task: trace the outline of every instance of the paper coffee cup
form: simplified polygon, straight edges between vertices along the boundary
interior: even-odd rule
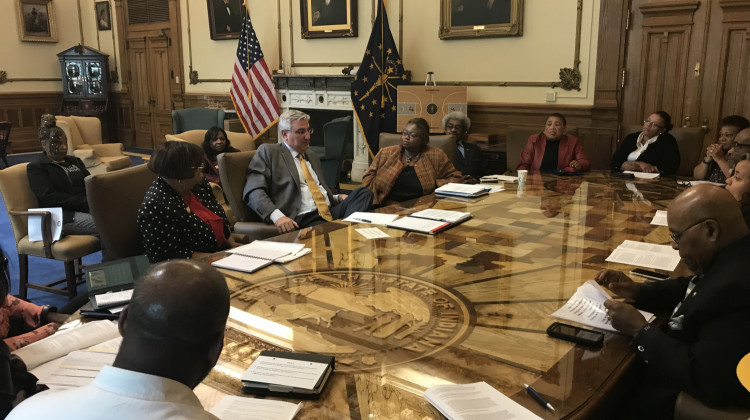
[[[528,170],[519,170],[517,171],[518,175],[518,182],[519,184],[523,184],[525,183],[527,178]]]

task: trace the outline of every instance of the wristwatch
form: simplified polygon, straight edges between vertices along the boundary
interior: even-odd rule
[[[703,160],[702,162],[707,165],[711,163],[711,160]]]

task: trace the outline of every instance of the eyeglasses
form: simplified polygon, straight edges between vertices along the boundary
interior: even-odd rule
[[[644,120],[643,123],[644,125],[648,125],[649,127],[654,126],[658,128],[664,128],[664,126],[658,124],[658,123],[650,121],[651,120]]]
[[[712,218],[704,218],[686,228],[680,232],[670,232],[670,236],[673,242],[678,243],[683,234],[687,232],[689,230],[703,223],[708,220],[712,220]]]
[[[308,132],[311,136],[313,134],[314,130],[313,128],[308,128],[310,129],[300,129],[293,131],[298,135],[304,135]]]
[[[462,125],[454,125],[450,123],[449,122],[446,126],[446,130],[451,130],[455,128],[458,131],[464,131],[466,130],[466,126]]]
[[[422,134],[418,132],[409,132],[405,130],[401,132],[402,137],[405,136],[406,136],[412,139],[416,139],[422,137]]]

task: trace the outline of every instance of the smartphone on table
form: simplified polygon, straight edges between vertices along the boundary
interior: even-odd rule
[[[552,337],[562,339],[576,343],[594,347],[600,347],[603,345],[604,333],[597,331],[558,322],[555,322],[547,328],[547,334]]]
[[[653,271],[640,268],[635,268],[630,271],[631,274],[649,279],[654,280],[664,280],[669,278],[669,275]]]

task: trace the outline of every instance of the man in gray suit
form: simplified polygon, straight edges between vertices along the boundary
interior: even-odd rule
[[[309,147],[312,130],[309,125],[309,115],[297,110],[287,110],[280,117],[278,126],[284,143],[261,145],[249,165],[247,178],[243,193],[244,202],[252,209],[267,223],[274,223],[281,234],[298,229],[323,223],[329,220],[344,218],[357,211],[367,211],[372,205],[373,196],[370,190],[362,187],[355,190],[350,194],[333,194],[324,181],[319,157]]]

